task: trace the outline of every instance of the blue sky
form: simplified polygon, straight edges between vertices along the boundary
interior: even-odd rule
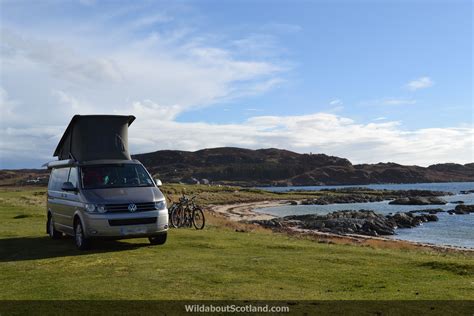
[[[51,153],[73,114],[114,113],[137,115],[137,119],[130,131],[132,151],[136,153],[165,149],[195,150],[208,147],[233,146],[252,148],[278,147],[301,152],[320,152],[348,158],[355,163],[387,161],[425,165],[440,162],[472,162],[474,142],[472,87],[472,1],[144,1],[3,1],[1,5],[1,60],[0,103],[1,119],[0,168],[38,167],[42,162],[52,159]]]

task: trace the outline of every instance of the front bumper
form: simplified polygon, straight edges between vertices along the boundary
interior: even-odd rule
[[[84,213],[82,217],[85,233],[88,238],[115,238],[119,239],[123,238],[146,237],[155,236],[164,233],[168,230],[168,209],[160,210],[132,213],[112,213],[96,214]]]

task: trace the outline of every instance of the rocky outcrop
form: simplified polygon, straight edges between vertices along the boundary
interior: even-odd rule
[[[308,199],[301,201],[301,205],[321,205],[345,203],[357,203],[378,202],[391,199],[397,199],[391,204],[395,204],[399,202],[404,205],[410,205],[413,203],[416,205],[443,204],[448,203],[443,200],[435,198],[440,196],[453,195],[449,192],[421,190],[374,190],[366,188],[350,187],[352,188],[334,189],[325,189],[321,190],[322,195],[312,199]]]
[[[372,236],[395,235],[395,228],[409,228],[417,226],[424,222],[431,221],[438,221],[436,214],[423,214],[417,215],[413,213],[398,213],[392,216],[384,216],[369,210],[361,210],[357,211],[351,210],[345,211],[338,211],[323,215],[310,214],[306,215],[295,215],[267,220],[250,221],[268,228],[277,229],[291,228],[306,229],[337,234],[356,234]]]
[[[444,210],[440,208],[435,208],[437,209],[430,209],[414,210],[407,212],[409,213],[413,213],[413,214],[417,213],[421,213],[436,214],[441,212],[445,212]]]
[[[444,205],[448,202],[443,199],[436,197],[423,197],[419,196],[417,197],[407,197],[396,199],[390,202],[389,203],[389,204],[398,205]]]
[[[438,217],[434,214],[428,214],[414,215],[414,213],[408,212],[406,213],[398,213],[392,216],[387,216],[387,219],[393,223],[395,227],[402,228],[410,228],[415,227],[419,225],[424,222],[433,221],[438,221]]]
[[[300,203],[303,205],[324,205],[342,203],[356,203],[377,202],[385,200],[382,196],[370,195],[328,195],[317,198],[304,200]]]
[[[455,207],[454,211],[450,211],[450,214],[465,215],[470,213],[474,213],[474,205],[468,205],[460,204]]]

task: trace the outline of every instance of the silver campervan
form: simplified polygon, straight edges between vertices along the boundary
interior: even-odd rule
[[[140,237],[148,237],[151,244],[162,244],[166,242],[168,226],[168,213],[165,198],[159,189],[161,181],[153,178],[139,161],[131,159],[128,149],[128,127],[136,117],[130,116],[102,115],[79,116],[75,115],[60,141],[54,154],[59,160],[46,164],[51,171],[48,188],[47,201],[47,232],[53,240],[60,237],[63,233],[74,237],[76,246],[80,249],[87,249],[90,245],[90,241],[97,238],[109,238],[116,239]]]

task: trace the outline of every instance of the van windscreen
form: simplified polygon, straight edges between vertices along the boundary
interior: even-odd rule
[[[85,166],[81,167],[81,172],[82,188],[87,189],[113,188],[128,187],[147,187],[154,186],[153,182],[142,165],[138,164],[109,164],[103,165]]]

